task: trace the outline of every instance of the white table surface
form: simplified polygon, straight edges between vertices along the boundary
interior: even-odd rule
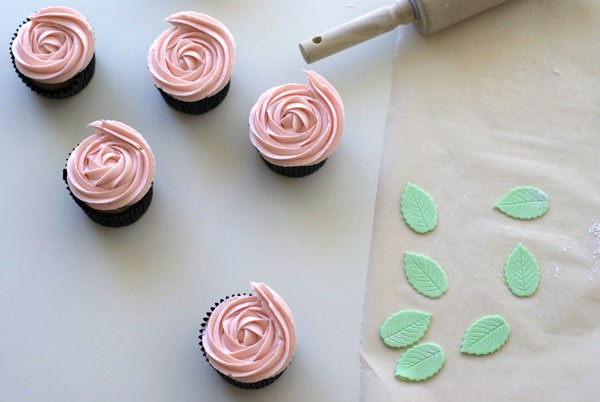
[[[35,94],[21,83],[11,66],[7,47],[15,29],[30,13],[51,3],[24,0],[3,4],[0,22],[6,52],[0,67],[0,120],[2,124],[0,260],[0,401],[178,401],[358,401],[359,386],[359,333],[383,130],[388,106],[393,45],[396,35],[392,33],[310,66],[329,80],[340,92],[346,108],[346,130],[340,147],[320,171],[304,179],[289,179],[274,174],[264,165],[248,141],[248,111],[261,93],[274,85],[306,81],[297,42],[390,1],[306,0],[201,1],[115,0],[58,2],[79,9],[90,21],[95,31],[97,63],[94,79],[82,93],[66,100],[47,100]],[[260,391],[244,391],[223,382],[202,358],[197,338],[201,319],[214,301],[228,294],[250,290],[249,281],[263,281],[280,293],[294,312],[298,337],[297,354],[288,371],[274,384]],[[131,227],[116,229],[102,227],[90,221],[68,195],[61,177],[67,153],[81,140],[94,132],[85,125],[99,118],[121,120],[143,133],[155,153],[157,166],[153,202],[145,216]],[[145,61],[150,44],[169,25],[161,20],[182,9],[205,12],[227,24],[237,40],[237,56],[231,89],[223,104],[204,116],[186,116],[168,107],[150,81]]]

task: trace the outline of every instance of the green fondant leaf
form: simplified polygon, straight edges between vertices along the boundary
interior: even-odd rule
[[[519,243],[518,245],[510,255],[506,263],[505,270],[505,279],[507,284],[510,289],[516,296],[523,297],[531,296],[536,290],[539,284],[540,278],[540,273],[538,265],[532,255]]]
[[[408,346],[420,340],[426,332],[431,319],[431,314],[414,310],[407,310],[395,313],[386,319],[380,330],[380,335],[385,344],[391,347],[400,348]]]
[[[510,333],[510,328],[506,321],[501,316],[490,316],[481,318],[472,324],[467,330],[464,336],[461,348],[462,353],[477,355],[485,355],[494,352],[504,345]]]
[[[447,278],[443,270],[434,260],[422,255],[406,252],[404,260],[404,266],[407,278],[410,284],[420,293],[428,297],[437,298],[447,291]]]
[[[416,381],[421,381],[430,378],[438,372],[444,364],[445,356],[442,350],[437,344],[427,343],[414,346],[406,351],[400,358],[397,364],[394,377],[402,379]]]
[[[434,229],[437,224],[437,211],[433,200],[430,195],[415,185],[408,183],[405,188],[401,201],[401,211],[404,219],[409,227],[418,233],[426,233]]]
[[[496,203],[495,208],[509,216],[517,219],[528,220],[534,219],[539,217],[546,213],[549,207],[547,195],[539,189],[532,187],[518,187],[511,190]]]

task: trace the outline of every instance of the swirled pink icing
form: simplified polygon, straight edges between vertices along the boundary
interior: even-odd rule
[[[173,14],[165,20],[174,26],[162,33],[151,46],[148,56],[148,65],[151,78],[156,86],[171,96],[179,100],[187,102],[195,102],[214,95],[221,91],[228,83],[232,75],[235,58],[235,44],[234,39],[227,27],[217,20],[207,15],[190,11]]]
[[[237,381],[245,383],[252,383],[276,376],[288,366],[294,356],[296,344],[296,338],[294,318],[289,308],[279,295],[263,283],[251,283],[254,296],[238,296],[230,298],[219,304],[212,313],[203,332],[202,341],[207,357],[211,365],[220,372]]]
[[[155,169],[155,159],[150,147],[142,135],[132,128],[121,122],[106,120],[91,122],[89,126],[96,128],[98,132],[82,141],[71,154],[67,163],[67,180],[70,190],[77,198],[93,208],[99,210],[114,210],[132,205],[139,201],[149,190],[153,182]]]
[[[276,165],[283,166],[305,166],[317,164],[330,156],[341,142],[344,126],[344,109],[340,95],[330,83],[313,71],[306,71],[308,85],[296,84],[288,84],[272,88],[262,94],[252,109],[249,118],[251,142],[263,158]]]
[[[67,81],[86,68],[94,55],[95,47],[92,29],[86,18],[79,12],[67,7],[47,7],[28,17],[31,20],[21,26],[12,45],[12,51],[17,69],[24,75],[34,80],[49,84],[61,83]]]

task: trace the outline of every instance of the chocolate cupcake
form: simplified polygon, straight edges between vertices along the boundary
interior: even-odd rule
[[[11,57],[15,70],[23,82],[35,92],[45,97],[58,99],[73,96],[85,88],[92,78],[95,70],[95,44],[92,29],[86,18],[79,12],[67,7],[48,7],[41,10],[32,15],[20,26],[11,43]]]
[[[150,147],[141,134],[132,128],[120,122],[107,120],[99,120],[88,125],[95,128],[99,131],[82,141],[72,152],[67,161],[67,165],[63,172],[63,178],[67,184],[67,189],[75,201],[92,220],[104,226],[115,227],[128,225],[138,220],[147,210],[152,200],[155,159]]]
[[[321,76],[312,71],[306,71],[308,85],[296,84],[288,84],[272,88],[262,94],[252,109],[249,118],[250,140],[267,166],[278,174],[290,177],[302,177],[313,173],[323,166],[328,158],[338,146],[342,138],[344,127],[344,110],[341,98],[333,86]]]
[[[264,387],[272,383],[281,376],[291,362],[295,352],[296,338],[294,318],[289,308],[280,296],[263,283],[251,283],[253,295],[239,294],[222,299],[208,312],[200,331],[200,343],[204,356],[210,364],[227,382],[244,389],[256,389]]]
[[[174,26],[162,33],[151,46],[148,56],[148,66],[151,78],[166,102],[175,109],[184,113],[195,114],[205,113],[219,105],[228,93],[235,60],[235,45],[233,36],[226,26],[208,15],[189,11],[173,14],[165,20]]]

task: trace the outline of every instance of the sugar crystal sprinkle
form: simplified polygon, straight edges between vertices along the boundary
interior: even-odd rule
[[[592,258],[597,259],[600,255],[600,223],[595,223],[592,219],[592,223],[588,229],[588,234],[589,232],[591,239],[592,237],[593,245]]]

